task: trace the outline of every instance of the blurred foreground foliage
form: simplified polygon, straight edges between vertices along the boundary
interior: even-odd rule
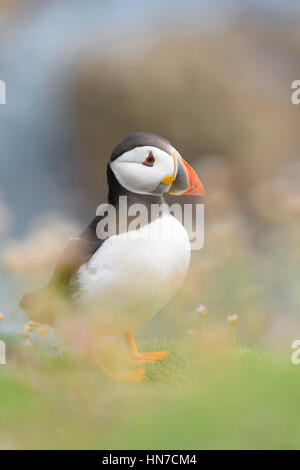
[[[1,367],[0,376],[1,399],[0,404],[1,425],[0,432],[0,448],[49,449],[204,449],[212,448],[289,449],[299,448],[300,442],[298,417],[300,410],[298,395],[300,377],[296,366],[291,365],[290,358],[256,349],[232,348],[222,346],[211,348],[198,348],[188,340],[167,345],[162,341],[140,345],[142,350],[171,348],[174,354],[162,362],[146,366],[148,379],[140,384],[126,385],[113,382],[101,374],[97,368],[83,362],[74,361],[69,357],[46,357],[41,350],[27,349],[22,345],[8,345],[8,350],[12,351],[8,359],[9,365]]]

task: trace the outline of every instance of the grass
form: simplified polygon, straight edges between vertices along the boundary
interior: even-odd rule
[[[146,366],[148,378],[145,382],[133,385],[126,385],[112,382],[90,364],[76,362],[71,359],[50,358],[19,345],[14,347],[14,354],[8,358],[8,365],[0,368],[0,448],[37,449],[237,449],[295,449],[300,447],[299,399],[300,369],[290,363],[290,358],[257,349],[237,348],[233,350],[221,347],[213,352],[209,347],[201,348],[187,340],[171,344],[161,341],[148,342],[141,345],[141,350],[171,349],[175,352],[163,362]]]

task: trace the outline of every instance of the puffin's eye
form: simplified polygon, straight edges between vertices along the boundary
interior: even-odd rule
[[[148,156],[143,163],[143,164],[147,166],[151,166],[151,167],[153,166],[155,162],[155,158],[151,152],[150,152]]]

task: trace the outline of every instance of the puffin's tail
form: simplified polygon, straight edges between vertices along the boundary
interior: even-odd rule
[[[47,297],[49,299],[48,291],[48,286],[46,286],[30,293],[27,293],[22,296],[20,303],[20,307],[27,312],[31,320],[35,321],[39,323],[45,323],[51,325],[53,324],[53,313],[47,301]]]

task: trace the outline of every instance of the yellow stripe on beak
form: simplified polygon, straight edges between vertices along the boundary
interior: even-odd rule
[[[172,184],[174,180],[174,177],[172,175],[168,175],[166,176],[162,179],[161,184],[168,185]]]

